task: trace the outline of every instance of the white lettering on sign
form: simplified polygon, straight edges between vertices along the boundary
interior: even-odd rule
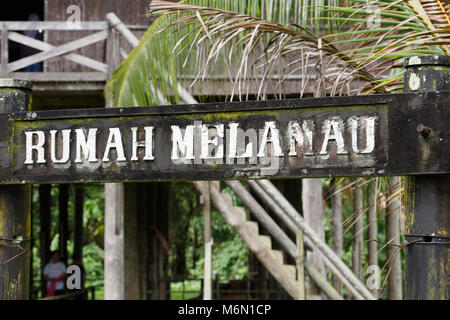
[[[305,155],[314,155],[312,148],[313,142],[313,125],[312,121],[303,121],[301,129],[298,121],[290,121],[288,127],[290,134],[290,147],[289,156],[297,156],[297,151],[296,144],[301,149],[303,149]],[[311,127],[308,126],[308,122],[310,122]]]
[[[243,135],[243,141],[245,144],[245,139],[244,130],[240,129],[238,123],[230,123],[229,126],[230,137],[228,157],[232,159],[241,159],[250,158],[252,157],[253,149],[253,142],[249,140],[249,143],[245,145],[244,152],[240,155],[239,156],[237,151],[238,141],[238,134],[239,128]]]
[[[279,131],[277,127],[276,126],[275,121],[268,121],[270,122],[265,122],[265,124],[263,136],[260,145],[258,155],[258,157],[266,157],[266,146],[269,142],[271,143],[273,147],[274,153],[272,156],[279,157],[283,156],[283,153],[280,144]],[[270,136],[269,138],[269,134],[270,132]]]
[[[132,154],[131,161],[138,161],[137,151],[139,147],[143,147],[145,150],[145,155],[142,160],[154,160],[153,151],[153,127],[149,126],[145,127],[144,126],[145,136],[145,141],[143,142],[139,142],[137,141],[137,137],[138,127],[133,127],[131,128],[132,132]]]
[[[57,137],[56,139],[57,130],[51,130],[50,132],[51,150],[50,154],[51,156],[51,161],[54,163],[66,163],[69,159],[70,153],[69,155],[70,149],[70,135],[71,131],[70,129],[66,129],[61,131],[62,135],[62,155],[60,159],[57,159],[56,154],[56,143]]]
[[[109,130],[109,134],[104,154],[102,161],[106,162],[110,161],[109,156],[110,150],[114,148],[116,149],[117,153],[117,157],[116,161],[120,162],[121,161],[126,161],[123,146],[121,132],[119,128],[110,128]]]
[[[84,133],[85,129],[75,129],[76,135],[76,154],[75,163],[82,163],[84,158],[89,162],[97,162],[96,153],[96,140],[97,128],[92,128],[87,130],[88,134],[87,139]],[[82,157],[82,153],[83,155],[85,157]]]
[[[44,154],[44,149],[43,147],[45,143],[45,133],[42,131],[28,131],[30,132],[25,132],[26,138],[26,153],[25,164],[32,164],[34,163],[32,155],[33,150],[36,150],[38,155],[36,163],[41,164],[47,163],[46,162]],[[33,136],[37,136],[37,140],[36,144],[33,144]]]
[[[194,159],[194,150],[193,146],[194,142],[194,127],[196,126],[190,125],[186,126],[185,132],[183,137],[182,131],[179,126],[173,125],[175,126],[171,126],[172,132],[172,151],[171,160],[179,160],[181,152],[181,157],[187,160],[191,160]]]
[[[328,154],[327,148],[330,140],[335,140],[337,148],[337,154],[347,154],[347,150],[346,150],[344,141],[342,133],[343,126],[342,121],[339,117],[332,117],[334,118],[325,120],[324,129],[323,131],[325,135],[323,141],[322,147],[320,153],[322,155]],[[333,133],[330,132],[333,131]]]
[[[224,137],[224,124],[220,124],[216,125],[202,125],[201,146],[201,159],[222,159],[224,155],[224,148],[223,143],[219,144],[219,139]],[[210,139],[209,135],[210,127],[217,129],[218,137],[217,136],[212,139]],[[216,151],[214,156],[210,156],[209,146],[214,145]]]
[[[45,164],[49,161],[54,164],[76,163],[85,166],[89,163],[114,162],[137,162],[139,166],[143,161],[152,162],[159,156],[156,152],[163,152],[173,164],[213,164],[232,164],[236,163],[241,164],[274,164],[280,157],[289,157],[295,164],[295,159],[314,158],[313,163],[331,158],[333,162],[344,160],[350,163],[356,154],[361,161],[361,156],[371,154],[376,148],[377,124],[378,116],[352,116],[345,119],[335,116],[319,120],[315,119],[298,119],[282,124],[274,120],[264,121],[260,128],[241,128],[242,124],[237,122],[203,124],[199,121],[185,126],[175,125],[164,126],[157,136],[161,139],[170,135],[171,141],[155,141],[155,134],[159,128],[151,126],[135,126],[127,128],[107,127],[60,129],[35,130],[25,131],[25,150],[24,165]]]
[[[351,117],[349,120],[351,128],[352,142],[352,148],[355,153],[367,154],[373,152],[375,145],[375,137],[374,139],[375,131],[375,117],[362,117],[365,128],[366,133],[366,137],[365,141],[366,143],[366,147],[364,150],[360,150],[358,146],[358,125],[360,118],[356,117]]]

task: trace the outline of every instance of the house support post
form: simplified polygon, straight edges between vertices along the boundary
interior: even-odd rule
[[[439,175],[424,175],[407,177],[405,188],[405,229],[406,251],[406,299],[413,300],[431,299],[436,300],[450,300],[449,282],[450,266],[450,245],[449,241],[450,223],[450,175],[446,174]],[[404,86],[406,92],[417,92],[450,90],[450,56],[428,56],[424,57],[411,57],[405,61],[406,72],[404,76]],[[408,134],[417,134],[417,138],[421,140],[419,152],[425,155],[436,141],[440,133],[434,132],[432,127],[429,132],[424,126],[431,126],[431,124],[418,124],[417,133],[404,133]]]
[[[0,185],[0,300],[14,300],[29,299],[30,258],[31,250],[31,185],[27,184],[21,185]],[[0,82],[0,113],[28,111],[29,107],[31,88],[30,82],[7,79],[2,79]],[[7,152],[8,145],[4,145],[1,152]]]

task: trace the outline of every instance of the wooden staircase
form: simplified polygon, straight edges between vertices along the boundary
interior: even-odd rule
[[[272,249],[272,240],[269,236],[259,234],[259,227],[257,222],[248,220],[245,208],[233,205],[232,196],[228,193],[220,192],[218,185],[214,183],[210,183],[210,196],[212,201],[225,220],[239,235],[258,259],[270,273],[274,278],[286,291],[293,299],[297,299],[298,295],[298,284],[296,274],[296,267],[293,265],[285,264],[282,251]],[[205,187],[204,182],[194,182],[194,185],[201,191]]]
[[[221,192],[221,196],[233,207],[233,213],[239,215],[243,222],[244,226],[242,227],[249,229],[254,237],[253,242],[259,242],[265,249],[261,251],[267,251],[266,254],[270,255],[273,259],[277,260],[279,264],[283,273],[285,273],[284,277],[288,279],[291,284],[294,284],[294,289],[290,284],[289,289],[294,290],[294,295],[290,294],[294,299],[297,295],[298,285],[296,278],[296,265],[284,264],[284,256],[282,252],[283,251],[272,249],[272,238],[267,235],[263,235],[259,234],[259,224],[255,221],[248,220],[246,210],[242,207],[233,205],[232,195],[229,193]],[[288,291],[288,288],[283,286],[286,291]]]

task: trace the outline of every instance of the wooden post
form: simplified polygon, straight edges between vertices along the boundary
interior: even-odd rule
[[[67,266],[67,252],[68,230],[68,208],[69,188],[68,184],[60,184],[59,187],[59,246],[59,250],[60,260]]]
[[[316,233],[322,241],[325,241],[324,216],[322,198],[322,179],[302,179],[302,199],[303,213],[305,221]],[[307,258],[311,263],[319,272],[323,278],[326,278],[326,274],[323,256],[319,250],[315,250],[307,253]],[[320,295],[320,288],[311,281],[309,288],[311,288],[309,294],[314,295]]]
[[[105,186],[105,234],[104,238],[105,244],[104,266],[105,300],[120,300],[124,299],[125,292],[124,277],[124,227],[123,223],[124,201],[124,195],[123,184],[119,183],[107,183]]]
[[[105,262],[104,266],[105,282],[105,299],[110,300],[121,300],[125,299],[125,281],[124,240],[124,185],[120,183],[107,183],[105,186]],[[110,77],[120,63],[119,42],[119,35],[110,25],[107,42],[107,55],[106,60],[108,67],[108,77]],[[105,103],[107,108],[112,108],[114,105],[113,96],[106,96]]]
[[[356,188],[354,194],[354,216],[355,220],[354,225],[354,243],[352,255],[352,266],[354,274],[361,280],[363,279],[362,264],[363,237],[363,217],[363,193],[362,188],[359,181],[357,181]]]
[[[378,266],[378,257],[377,238],[378,232],[377,209],[377,204],[378,182],[378,178],[375,178],[375,181],[371,183],[370,188],[367,188],[368,192],[368,204],[369,208],[368,217],[368,240],[369,238],[368,247],[368,254],[369,266]],[[378,297],[378,288],[372,288],[371,293],[376,297]]]
[[[403,297],[402,270],[401,263],[400,235],[400,218],[401,210],[400,177],[388,177],[389,195],[392,197],[389,201],[389,205],[387,206],[386,223],[386,240],[388,244],[387,248],[387,263],[389,275],[388,279],[389,297],[390,300],[401,300]]]
[[[31,185],[2,185],[0,188],[0,300],[29,299],[30,256],[31,248]],[[29,107],[31,88],[30,82],[5,79],[0,81],[0,112],[11,112],[28,111]],[[2,146],[2,150],[8,146]]]
[[[43,272],[45,265],[49,262],[50,258],[50,244],[51,240],[50,229],[51,215],[50,217],[51,205],[51,185],[47,184],[43,185],[39,185],[39,205],[40,227],[39,240],[40,238],[40,256],[41,264],[40,268],[41,286],[41,296],[45,298],[46,292],[46,282],[43,277]]]
[[[450,299],[449,281],[450,273],[449,243],[450,219],[450,174],[440,175],[424,175],[407,177],[405,187],[405,238],[407,242],[406,255],[406,299],[427,299],[446,300]],[[432,55],[424,57],[411,57],[405,61],[406,72],[404,76],[404,87],[406,92],[417,92],[450,90],[450,56],[436,56]],[[421,143],[423,157],[427,156],[428,149],[439,143],[439,133],[432,130],[429,135],[417,123],[419,132],[410,134],[416,134]],[[427,122],[421,125],[427,126]]]
[[[205,253],[204,276],[204,281],[203,300],[212,300],[212,285],[211,281],[212,271],[212,248],[211,225],[211,214],[210,191],[210,182],[204,182],[204,188],[203,197],[204,201],[203,205],[204,211],[204,247]]]
[[[84,196],[84,188],[81,186],[74,186],[74,244],[73,257],[78,257],[82,262],[83,254],[83,244],[84,246],[83,239],[83,218]]]
[[[331,195],[332,217],[331,226],[332,224],[332,239],[333,243],[332,247],[337,256],[342,257],[343,241],[342,213],[342,194],[336,182],[336,178],[331,179],[330,191]],[[343,292],[342,291],[341,283],[334,275],[333,280],[334,286],[339,293]]]
[[[0,72],[2,73],[6,73],[7,71],[7,66],[9,58],[8,39],[8,30],[4,27],[6,26],[2,26],[1,31],[1,51],[0,56],[1,54],[0,63]]]
[[[296,260],[297,270],[298,292],[298,300],[305,300],[305,284],[304,261],[304,245],[303,232],[299,229],[297,229],[296,238],[297,253]]]

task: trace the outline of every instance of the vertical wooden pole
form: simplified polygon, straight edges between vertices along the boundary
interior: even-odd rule
[[[4,185],[0,186],[0,300],[29,299],[30,256],[31,248],[31,185]],[[24,81],[20,81],[8,79],[0,80],[0,112],[11,112],[28,111],[29,107],[31,88],[31,83]],[[1,148],[7,148],[10,146],[1,146]]]
[[[332,233],[333,249],[337,256],[342,257],[343,241],[342,213],[342,194],[336,182],[336,178],[332,178],[331,181],[330,191],[331,195],[332,217],[331,226],[332,224]],[[333,277],[334,286],[338,293],[342,293],[342,288],[341,283],[336,277]]]
[[[212,283],[211,279],[212,273],[212,248],[211,225],[211,215],[210,192],[210,183],[205,181],[203,194],[204,200],[204,247],[205,253],[204,276],[204,283],[203,300],[212,300]]]
[[[406,299],[414,300],[419,299],[450,300],[449,282],[450,278],[450,253],[448,239],[440,236],[448,236],[450,228],[450,174],[440,175],[426,175],[406,177],[405,182],[405,238],[408,243],[406,250]],[[407,58],[405,62],[406,71],[404,77],[404,86],[406,92],[416,92],[450,90],[450,56],[431,56]],[[431,134],[427,138],[418,133],[409,133],[416,134],[421,144],[420,152],[426,156],[433,138],[440,134],[431,128]]]
[[[354,195],[354,209],[355,213],[354,234],[354,243],[352,257],[352,265],[354,274],[361,280],[363,279],[362,266],[363,232],[363,193],[362,188],[359,182],[357,183]]]
[[[105,183],[105,251],[104,266],[105,288],[105,299],[110,300],[120,300],[125,299],[125,279],[124,234],[124,185],[120,183]],[[119,42],[119,34],[110,26],[107,42],[107,53],[106,62],[108,65],[108,76],[109,78],[120,63]],[[111,108],[115,105],[112,96],[105,97],[106,108]]]
[[[123,184],[119,183],[107,183],[105,186],[105,242],[104,268],[105,294],[105,300],[123,300],[125,295],[124,280],[124,227],[123,222],[124,200],[124,195]]]
[[[68,230],[68,212],[69,184],[60,184],[59,187],[59,222],[59,250],[60,260],[67,266],[67,252]]]
[[[369,266],[371,265],[378,266],[378,258],[377,241],[376,243],[378,233],[377,210],[377,204],[378,182],[378,178],[376,178],[374,182],[371,183],[370,188],[368,188],[368,200],[369,204],[368,221],[368,240],[369,238],[368,247],[368,254]],[[371,293],[375,296],[373,297],[378,297],[378,288],[372,288]]]
[[[1,45],[0,72],[3,73],[7,73],[7,66],[9,58],[8,37],[8,30],[3,26],[2,25],[1,32]]]
[[[325,241],[324,217],[322,191],[322,179],[302,179],[302,203],[305,222],[318,234],[321,240]],[[318,270],[322,277],[326,278],[324,259],[322,254],[319,250],[315,250],[312,252],[307,252],[307,260]],[[309,294],[314,295],[322,294],[320,289],[312,280],[310,283],[309,288],[311,288]]]
[[[50,213],[51,207],[51,185],[46,184],[39,186],[39,204],[40,226],[40,231],[39,235],[40,241],[40,262],[41,266],[40,270],[41,276],[41,295],[43,298],[46,294],[46,282],[43,277],[43,272],[45,265],[49,262],[50,258],[50,243],[51,239],[50,228],[51,217]]]
[[[81,186],[74,186],[74,244],[73,257],[78,257],[82,262],[83,254],[83,245],[84,247],[83,238],[83,218],[84,196],[84,188]]]
[[[305,284],[304,261],[305,260],[304,253],[304,243],[303,232],[299,229],[297,229],[296,237],[297,255],[296,260],[297,270],[298,292],[299,292],[298,296],[298,300],[305,300]]]
[[[389,297],[390,300],[401,300],[403,297],[402,272],[401,261],[400,238],[400,216],[401,212],[400,185],[400,177],[389,177],[388,179],[389,193],[392,198],[389,201],[389,205],[387,206],[386,223],[386,240],[388,244],[387,248],[387,263],[389,275],[388,279]]]

